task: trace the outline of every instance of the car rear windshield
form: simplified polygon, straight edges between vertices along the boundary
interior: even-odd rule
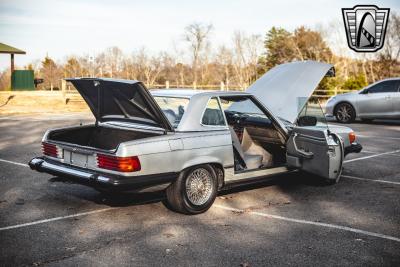
[[[169,97],[161,96],[154,96],[154,98],[157,103],[160,107],[163,112],[175,129],[178,126],[184,113],[189,102],[188,98]]]

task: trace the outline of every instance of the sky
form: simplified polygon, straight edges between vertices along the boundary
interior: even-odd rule
[[[251,34],[259,34],[263,36],[273,26],[277,26],[292,30],[302,25],[313,28],[334,23],[344,32],[341,40],[345,40],[344,30],[342,20],[341,8],[352,7],[357,4],[374,4],[380,7],[390,8],[399,14],[400,8],[400,1],[374,1],[364,2],[348,0],[325,0],[317,1],[295,0],[291,1],[281,0],[277,1],[257,0],[185,0],[170,0],[166,1],[158,0],[109,0],[0,0],[0,42],[13,46],[26,51],[26,55],[15,55],[16,66],[21,67],[35,60],[42,59],[47,55],[58,61],[63,61],[69,55],[94,55],[111,46],[117,46],[127,53],[144,48],[148,51],[154,53],[161,51],[173,52],[177,44],[182,45],[184,28],[195,21],[206,24],[212,23],[214,27],[211,38],[212,46],[217,47],[222,44],[229,45],[232,39],[233,32],[239,30]],[[0,55],[0,70],[9,67],[9,55]]]

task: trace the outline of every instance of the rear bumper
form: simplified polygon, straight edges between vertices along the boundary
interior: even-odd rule
[[[350,146],[346,147],[345,148],[344,154],[345,156],[350,153],[359,153],[362,149],[362,145],[358,143],[352,143]]]
[[[39,172],[44,172],[53,175],[70,179],[77,183],[95,188],[119,191],[126,191],[130,190],[137,191],[156,191],[164,189],[172,182],[175,181],[179,174],[177,173],[168,173],[149,175],[135,176],[127,177],[98,172],[64,164],[51,160],[40,157],[37,157],[32,159],[29,163],[30,168]]]

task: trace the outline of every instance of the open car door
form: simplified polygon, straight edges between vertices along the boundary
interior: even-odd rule
[[[291,131],[287,142],[286,151],[287,162],[288,166],[308,172],[329,180],[329,182],[334,183],[338,182],[340,178],[344,156],[344,145],[340,136],[330,131],[321,107],[318,103],[309,101],[305,106],[299,115],[294,127]]]
[[[339,181],[341,173],[344,156],[344,150],[343,143],[338,135],[331,133],[327,130],[303,127],[295,127],[292,132],[287,143],[287,163],[289,167],[297,168],[309,173],[317,175],[323,178],[328,179],[333,183]]]
[[[322,177],[328,179],[332,182],[337,182],[340,177],[344,155],[343,143],[339,136],[330,132],[322,110],[318,102],[311,97],[316,87],[325,76],[334,76],[334,70],[333,65],[325,63],[313,61],[299,61],[279,65],[271,69],[251,85],[246,91],[256,96],[274,115],[291,124],[286,149],[287,165]]]

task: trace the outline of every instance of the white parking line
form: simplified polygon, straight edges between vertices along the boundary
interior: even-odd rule
[[[344,163],[352,162],[366,159],[377,157],[385,155],[394,154],[394,153],[398,153],[400,152],[400,148],[399,150],[397,150],[381,153],[376,154],[363,157],[356,158],[348,160],[345,160]]]
[[[342,226],[333,224],[325,223],[310,221],[299,219],[285,217],[276,215],[258,212],[252,211],[249,212],[249,214],[268,218],[281,220],[285,221],[298,223],[311,225],[330,228],[361,234],[380,238],[394,241],[399,242],[400,242],[400,238],[395,237],[387,235],[362,230],[345,226]],[[243,213],[245,211],[238,209],[224,206],[216,204],[212,206],[222,209],[235,212]]]
[[[400,182],[387,181],[387,180],[372,179],[357,177],[346,175],[341,175],[341,177],[352,179],[366,181],[375,182],[391,184],[400,185]]]
[[[400,137],[390,137],[378,136],[374,136],[358,135],[357,133],[357,137],[365,138],[378,139],[376,140],[383,139],[399,140],[400,140]]]
[[[364,149],[359,153],[364,153],[373,154],[377,153],[377,152],[365,150]]]
[[[21,166],[26,167],[30,167],[26,164],[17,162],[1,159],[0,158],[0,162],[3,162],[12,164]]]
[[[99,213],[115,209],[118,209],[114,207],[110,207],[112,208],[107,208],[96,210],[80,213],[64,216],[52,218],[26,223],[8,226],[0,228],[0,231],[8,230],[13,229],[25,227],[50,222],[66,219],[71,218],[82,216]]]

